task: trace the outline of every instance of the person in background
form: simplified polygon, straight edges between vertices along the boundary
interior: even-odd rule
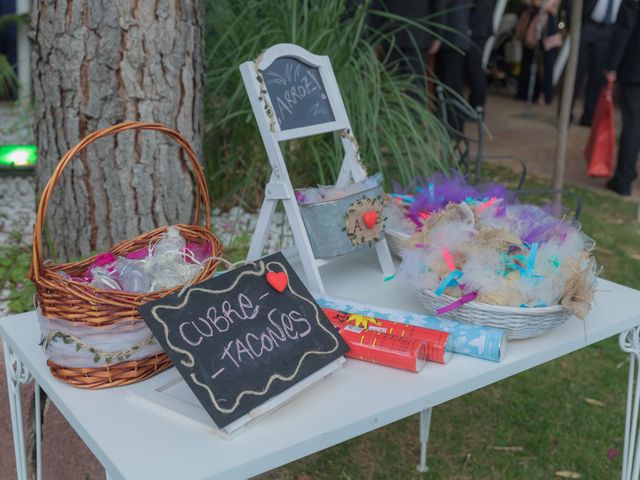
[[[582,29],[581,34],[579,56],[573,102],[575,101],[586,75],[586,86],[583,111],[578,124],[590,127],[599,94],[605,83],[605,78],[602,73],[605,67],[605,62],[608,52],[614,25],[620,8],[621,0],[585,0],[583,7]]]
[[[516,29],[516,34],[523,44],[523,54],[516,98],[522,100],[528,100],[531,67],[536,58],[536,48],[541,55],[542,59],[535,81],[532,101],[535,103],[542,91],[546,105],[552,104],[554,94],[553,75],[554,66],[562,43],[562,39],[558,26],[558,13],[560,6],[560,0],[528,0],[525,5],[520,15]]]
[[[482,63],[482,58],[486,42],[493,32],[493,12],[495,4],[495,0],[476,0],[474,5],[470,13],[469,26],[469,32],[471,39],[468,48],[465,53],[465,61],[470,89],[469,104],[480,113],[483,114],[485,105],[487,88],[486,83],[486,75]]]
[[[436,56],[435,65],[435,73],[439,81],[445,86],[444,95],[451,98],[462,98],[463,94],[465,54],[470,49],[471,41],[469,27],[470,29],[471,10],[474,4],[470,1],[444,0],[441,5],[442,13],[437,20],[443,27],[442,32],[443,39]],[[464,119],[459,111],[450,108],[447,112],[447,119],[450,126],[456,131],[463,132]]]
[[[417,92],[410,92],[414,95],[426,95],[426,55],[437,51],[440,46],[440,41],[429,32],[422,28],[406,24],[396,20],[385,20],[383,27],[386,31],[393,32],[395,47],[391,52],[390,63],[399,67],[404,73],[412,75],[414,84],[417,88]],[[424,21],[427,16],[433,15],[439,11],[439,4],[443,0],[390,0],[380,1],[374,2],[373,7],[407,19],[416,22]],[[438,18],[434,16],[433,21],[437,22]]]
[[[623,125],[618,148],[618,160],[614,175],[606,184],[606,188],[626,197],[631,194],[631,184],[637,177],[636,165],[640,147],[640,0],[622,0],[617,20],[614,27],[610,46],[605,64],[606,75],[609,79],[619,82],[619,99]]]

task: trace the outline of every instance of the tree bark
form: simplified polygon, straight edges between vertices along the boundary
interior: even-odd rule
[[[163,123],[181,132],[201,155],[203,114],[203,0],[32,0],[30,27],[36,136],[39,156],[37,175],[38,192],[42,191],[60,157],[89,132],[127,120],[152,121]],[[106,249],[118,241],[134,237],[159,225],[188,222],[192,219],[193,203],[192,179],[184,157],[177,146],[161,134],[136,131],[98,140],[72,162],[61,178],[49,205],[47,220],[48,235],[58,260],[68,260]]]

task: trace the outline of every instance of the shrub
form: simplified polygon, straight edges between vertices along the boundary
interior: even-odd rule
[[[368,2],[360,3],[344,0],[244,0],[217,0],[207,5],[206,34],[207,67],[205,77],[205,154],[211,191],[217,205],[229,206],[236,203],[251,210],[260,204],[270,169],[263,146],[238,69],[239,63],[256,58],[263,50],[277,43],[295,43],[314,53],[330,57],[354,133],[360,144],[363,161],[369,172],[382,171],[387,182],[393,179],[407,184],[415,176],[449,169],[450,148],[448,138],[440,122],[432,113],[424,92],[418,92],[410,77],[387,59],[395,46],[389,34],[372,27],[369,19],[376,15],[391,19],[389,14],[373,11]],[[300,187],[318,183],[329,184],[335,180],[344,154],[337,135],[329,134],[281,144],[294,187]]]

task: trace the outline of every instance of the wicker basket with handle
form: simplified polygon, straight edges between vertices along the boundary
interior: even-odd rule
[[[186,241],[211,245],[211,256],[219,257],[222,253],[222,244],[211,231],[209,198],[204,174],[193,149],[179,133],[161,124],[140,122],[127,122],[93,132],[85,137],[62,157],[41,195],[36,218],[33,243],[33,257],[29,277],[35,286],[40,314],[44,317],[80,323],[90,327],[102,327],[125,321],[134,324],[143,321],[136,308],[149,301],[161,298],[179,289],[181,287],[145,294],[95,288],[90,284],[73,280],[68,277],[81,277],[97,256],[80,261],[56,265],[45,263],[43,259],[43,230],[48,204],[53,190],[67,164],[77,155],[98,139],[128,130],[150,130],[163,133],[178,143],[185,152],[192,166],[196,186],[195,217],[192,225],[180,224],[175,226]],[[166,369],[172,365],[165,353],[158,353],[149,357],[121,362],[95,368],[70,367],[58,364],[49,359],[47,363],[55,377],[77,387],[95,389],[124,385],[140,381]],[[109,250],[113,255],[122,256],[148,246],[159,240],[168,227],[161,227],[131,239],[118,243]],[[193,282],[202,281],[212,276],[219,262],[213,259],[202,267]],[[204,210],[205,226],[199,226],[201,202]]]

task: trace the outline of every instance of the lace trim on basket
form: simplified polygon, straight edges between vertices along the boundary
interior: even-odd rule
[[[59,338],[65,344],[75,344],[75,352],[79,352],[81,349],[93,354],[93,360],[97,365],[101,360],[108,364],[114,363],[114,359],[118,362],[122,362],[126,360],[139,350],[148,345],[152,345],[157,344],[156,338],[152,335],[140,341],[129,348],[123,350],[112,352],[103,350],[84,342],[79,338],[73,335],[60,331],[56,331],[42,337],[40,344],[46,352],[51,342],[57,342]]]

